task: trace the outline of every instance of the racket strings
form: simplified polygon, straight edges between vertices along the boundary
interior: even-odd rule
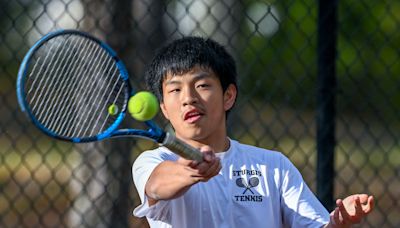
[[[125,107],[125,90],[127,86],[125,82],[121,77],[114,58],[96,42],[83,36],[70,35],[56,37],[44,44],[37,53],[31,71],[28,76],[25,88],[29,88],[25,96],[35,118],[46,128],[63,137],[91,137],[99,134],[109,127],[114,122],[116,117],[109,114],[107,110],[110,104],[116,104],[120,109]]]
[[[104,55],[105,53],[99,53],[101,49],[97,48],[92,52],[89,51],[95,48],[90,46],[88,51],[89,55],[88,59],[90,59],[88,66],[93,64],[93,68],[80,68],[84,70],[82,74],[86,76],[83,81],[79,81],[77,91],[79,92],[73,95],[79,95],[73,97],[74,101],[73,104],[76,104],[74,108],[76,108],[81,111],[82,109],[81,115],[75,115],[68,124],[73,124],[74,126],[73,128],[69,128],[66,134],[68,136],[75,135],[79,137],[82,137],[81,131],[89,126],[87,120],[89,117],[89,113],[95,112],[94,111],[92,106],[96,104],[96,100],[92,100],[93,96],[93,92],[97,90],[94,83],[96,82],[94,72],[93,74],[94,69],[99,69],[100,64],[99,57],[102,54]],[[101,88],[97,91],[101,93]]]
[[[37,78],[33,76],[40,75],[47,75],[47,71],[51,68],[45,67],[45,64],[41,64],[39,68],[39,70],[36,74],[34,71],[31,72],[30,77],[34,78],[34,84],[32,84],[29,91],[27,96],[30,97],[30,93],[33,93],[31,101],[32,105],[32,110],[35,112],[37,109],[38,101],[37,97],[43,94],[39,93],[44,89],[42,85],[47,83],[48,77],[37,77]],[[43,61],[44,62],[52,62],[55,56],[53,55],[51,56],[54,46],[51,46]],[[39,79],[38,84],[35,83],[36,82],[38,81],[36,80]],[[40,115],[37,117],[39,118],[42,116]],[[40,56],[37,58],[40,59]],[[47,59],[50,57],[50,60]],[[55,48],[59,48],[59,45],[58,47]],[[39,87],[39,89],[36,88]],[[39,63],[41,62],[36,62]],[[36,68],[35,66],[34,69]]]
[[[112,91],[113,91],[118,87],[119,79],[118,81],[119,77],[116,73],[117,73],[117,71],[115,67],[115,71],[113,74],[113,78],[117,79],[112,87],[108,87],[110,88],[110,92],[109,90],[108,93],[104,93],[109,95],[108,96],[107,98],[102,100],[101,104],[98,105],[98,108],[104,107],[107,105],[107,101],[110,101],[112,98]],[[101,121],[101,116],[98,116],[96,121],[95,119],[91,120],[96,122],[95,123],[94,126],[99,126],[100,133],[102,130],[103,132],[106,123],[105,121]],[[122,86],[119,86],[119,90],[112,103],[115,103],[116,101],[116,100],[122,92]],[[95,133],[95,128],[92,128],[91,132],[88,134],[91,135]],[[109,112],[107,115],[107,119],[109,116]]]
[[[89,97],[89,100],[82,99],[79,101],[83,101],[85,106],[90,108],[89,112],[95,112],[95,113],[99,112],[102,107],[105,107],[104,101],[108,103],[108,99],[101,99],[106,94],[110,94],[112,90],[108,91],[112,88],[110,87],[108,77],[107,80],[98,80],[100,81],[93,80],[87,85],[86,90],[87,94],[81,98]],[[92,129],[92,132],[100,132],[104,129],[99,128],[99,122],[102,116],[98,115],[98,121],[92,122],[96,119],[94,115],[87,115],[81,119],[79,123],[88,123],[86,124],[81,124],[81,126],[91,126],[90,128],[86,127],[75,128],[73,135],[77,135],[80,137],[87,134],[88,130]],[[100,74],[104,74],[110,76],[105,70],[112,67],[112,63],[113,63],[112,59],[108,58],[104,55],[104,51],[103,54],[99,57],[98,64],[105,64],[106,67],[102,67],[101,65],[96,66],[97,69],[98,67],[103,68],[92,76],[96,77]],[[114,66],[114,73],[110,75],[112,79],[117,71],[117,70]]]
[[[60,86],[63,90],[59,90],[61,95],[64,94],[66,99],[61,99],[60,108],[56,114],[55,112],[56,118],[52,124],[56,124],[59,123],[57,127],[55,128],[55,132],[65,134],[65,132],[61,132],[65,127],[67,123],[67,120],[69,120],[68,116],[72,115],[74,111],[74,107],[70,104],[74,103],[69,101],[73,98],[71,98],[74,94],[72,93],[74,87],[75,89],[78,83],[77,78],[72,76],[76,74],[80,74],[82,65],[79,65],[79,67],[73,68],[71,67],[68,72],[64,78],[63,82]],[[79,58],[75,57],[82,55],[88,44],[88,42],[82,43],[84,41],[82,38],[78,44],[77,43],[78,47],[82,47],[79,51],[74,53],[72,65],[75,65]],[[83,59],[87,56],[83,54]],[[55,125],[51,125],[49,127],[51,128]],[[71,76],[73,79],[68,80]]]
[[[114,65],[114,60],[107,55],[102,55],[99,62],[103,63],[99,66],[103,69],[94,75],[98,79],[99,74],[109,76],[103,80],[93,80],[90,88],[93,90],[87,89],[88,93],[85,97],[89,97],[91,99],[85,104],[91,108],[88,112],[95,113],[101,113],[102,110],[107,110],[107,107],[111,104],[119,104],[124,101],[118,102],[116,101],[122,93],[121,93],[125,87],[125,82],[121,78],[119,74],[118,68]],[[85,117],[84,121],[88,127],[84,128],[80,128],[78,132],[74,132],[73,135],[77,135],[81,136],[89,134],[90,135],[96,134],[103,131],[110,123],[114,122],[113,118],[109,118],[110,116],[108,112],[104,112],[106,115],[89,115]],[[118,91],[114,99],[113,97],[112,99],[113,91]]]
[[[79,100],[74,102],[80,107],[85,107],[87,110],[83,113],[96,113],[100,112],[102,108],[106,107],[106,103],[110,103],[108,98],[106,101],[101,95],[109,94],[110,85],[108,78],[98,77],[101,75],[105,75],[109,76],[111,75],[105,71],[114,68],[114,70],[110,77],[118,79],[120,75],[116,74],[117,68],[113,65],[114,61],[106,53],[103,49],[97,48],[96,52],[89,55],[93,56],[89,64],[97,63],[94,67],[87,70],[83,73],[91,76],[86,78],[87,80],[80,84],[79,91],[83,91],[83,95],[79,97],[74,97]],[[98,128],[100,120],[104,122],[103,126],[107,123],[102,115],[98,115],[98,122],[93,122],[95,115],[76,115],[75,118],[76,127],[68,129],[67,136],[75,136],[82,137],[87,135],[87,131],[91,129],[92,135],[99,132],[103,131],[103,128]],[[103,80],[95,80],[95,78],[99,78]],[[99,51],[102,52],[100,55]]]
[[[44,72],[39,72],[39,74],[44,75],[55,75],[52,77],[41,77],[46,80],[40,82],[39,86],[43,89],[39,90],[42,91],[41,93],[35,93],[40,98],[36,104],[31,110],[38,111],[38,120],[42,122],[46,125],[53,115],[53,109],[57,103],[53,100],[49,100],[49,103],[47,98],[50,96],[57,97],[53,92],[58,91],[54,86],[50,86],[55,83],[59,82],[59,72],[61,64],[56,64],[61,61],[65,61],[66,55],[55,55],[50,51],[46,56],[45,60],[52,54],[51,59],[50,57],[50,62],[55,62],[56,68],[46,67]],[[62,49],[66,49],[66,45],[61,46],[61,43],[59,41],[57,49],[60,45]],[[51,85],[46,87],[42,85]],[[64,51],[60,52],[64,54]]]
[[[58,45],[63,44],[61,48],[56,47],[57,52],[53,53],[50,52],[46,54],[53,54],[53,58],[48,62],[41,63],[43,64],[48,64],[47,68],[52,70],[48,73],[43,71],[42,78],[50,79],[50,81],[45,81],[43,85],[47,85],[47,90],[41,94],[44,99],[42,99],[42,105],[39,107],[40,113],[38,113],[38,120],[45,126],[50,129],[54,129],[55,119],[56,114],[62,107],[62,106],[69,97],[65,96],[65,84],[69,84],[69,75],[66,75],[59,71],[61,66],[65,67],[69,64],[63,64],[63,62],[70,61],[71,55],[73,52],[70,50],[74,50],[73,46],[70,46],[70,42],[75,43],[70,39],[65,38],[65,39],[61,41],[58,39],[51,40],[53,43],[46,44],[52,48],[54,43],[58,43]],[[74,66],[75,62],[71,62],[70,66]],[[46,115],[43,118],[42,114]]]
[[[59,88],[62,88],[60,89],[56,89],[55,85],[51,87],[52,91],[49,92],[53,97],[57,98],[52,100],[48,104],[48,106],[52,108],[48,111],[49,115],[45,116],[47,117],[43,122],[44,124],[50,128],[50,129],[54,127],[54,124],[58,122],[60,117],[60,111],[62,114],[63,105],[65,104],[65,100],[61,99],[62,95],[65,94],[65,88],[68,88],[68,82],[68,78],[69,74],[66,74],[66,77],[63,77],[60,79],[56,77],[53,77],[54,80],[59,83]],[[70,51],[66,51],[61,53],[65,55],[61,58],[61,62],[66,61],[71,61],[71,57],[74,62],[73,57],[78,53],[76,52],[74,53]],[[54,62],[56,63],[58,69],[51,75],[59,76],[62,75],[65,70],[67,66],[66,64],[58,64],[58,62]],[[67,40],[66,45],[63,45],[67,48],[70,48],[67,42],[70,40]],[[62,69],[59,67],[63,65]],[[46,109],[41,109],[44,110],[48,110]]]

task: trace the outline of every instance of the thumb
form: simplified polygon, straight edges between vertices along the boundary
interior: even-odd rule
[[[203,157],[204,161],[208,162],[208,163],[213,161],[215,158],[216,157],[215,154],[211,148],[211,147],[208,146],[204,146],[200,148],[200,150],[203,154]]]

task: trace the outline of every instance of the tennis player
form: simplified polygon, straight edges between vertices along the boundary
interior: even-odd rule
[[[172,126],[178,138],[199,149],[204,153],[204,161],[198,162],[182,159],[167,149],[162,147],[142,153],[136,160],[132,168],[134,182],[142,202],[134,211],[135,216],[147,218],[151,227],[229,228],[238,227],[270,227],[274,228],[287,227],[350,227],[370,213],[374,205],[373,197],[366,194],[351,195],[343,200],[338,198],[336,209],[330,213],[326,210],[310,190],[297,169],[282,153],[243,144],[228,137],[226,127],[228,113],[234,105],[237,97],[236,68],[234,60],[221,45],[212,40],[195,37],[187,37],[175,41],[161,49],[148,67],[146,73],[146,82],[149,88],[159,99],[162,113]]]

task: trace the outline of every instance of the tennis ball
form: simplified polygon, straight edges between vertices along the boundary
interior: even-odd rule
[[[151,93],[146,91],[142,91],[137,93],[129,99],[128,104],[128,110],[132,117],[140,121],[146,121],[152,119],[158,112],[159,108],[159,104],[156,97]]]
[[[114,115],[118,114],[119,110],[117,105],[113,104],[108,107],[108,112],[110,115]]]

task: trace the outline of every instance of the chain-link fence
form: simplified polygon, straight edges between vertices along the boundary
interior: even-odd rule
[[[333,37],[335,54],[332,67],[336,83],[332,87],[335,94],[333,113],[335,136],[335,158],[327,162],[334,165],[335,171],[332,199],[360,192],[372,193],[376,199],[376,209],[359,227],[400,227],[400,140],[400,1],[319,1],[337,7],[337,21],[332,28],[318,22],[318,15],[323,15],[316,1],[232,0],[178,0],[174,1],[148,0],[0,0],[0,106],[0,227],[147,227],[146,220],[135,218],[130,214],[139,201],[133,185],[130,168],[136,156],[142,151],[155,145],[142,140],[116,139],[95,143],[75,145],[50,139],[35,129],[18,107],[15,92],[15,82],[19,65],[28,48],[45,33],[61,28],[71,28],[89,32],[109,43],[118,53],[136,78],[142,78],[144,64],[148,62],[157,47],[183,35],[210,36],[226,46],[237,60],[239,73],[239,99],[229,121],[229,136],[243,142],[282,151],[295,163],[314,192],[321,186],[331,186],[330,183],[317,183],[317,120],[319,104],[317,94],[320,59],[325,57],[317,54],[317,49],[324,49],[324,39],[317,40],[320,36]],[[135,87],[144,88],[139,82]]]

